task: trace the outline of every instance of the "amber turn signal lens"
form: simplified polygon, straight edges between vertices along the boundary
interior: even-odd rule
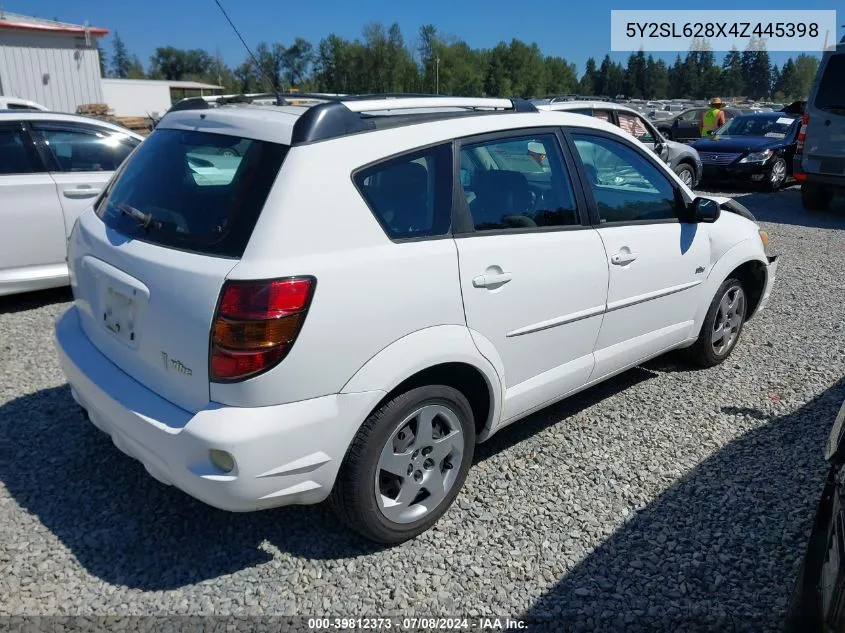
[[[289,342],[294,339],[301,325],[301,314],[291,315],[291,316],[263,321],[237,321],[219,317],[214,324],[213,344],[230,349],[262,349]]]
[[[768,248],[769,244],[769,237],[767,232],[760,229],[759,233],[761,241],[764,247],[764,248]]]

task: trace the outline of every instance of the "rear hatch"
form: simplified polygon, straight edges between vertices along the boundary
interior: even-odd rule
[[[74,296],[84,331],[94,345],[119,368],[162,397],[190,411],[198,411],[209,403],[209,343],[210,331],[222,285],[242,255],[266,199],[287,152],[288,146],[225,134],[158,128],[143,142],[121,168],[93,209],[80,217],[69,244],[69,258],[74,284]]]
[[[826,53],[819,70],[819,75],[814,92],[807,105],[808,120],[806,132],[804,169],[811,173],[845,176],[845,80],[845,49],[840,46],[837,52]]]

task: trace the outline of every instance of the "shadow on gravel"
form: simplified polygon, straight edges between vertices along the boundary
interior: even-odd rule
[[[776,224],[783,224],[813,228],[845,229],[845,198],[840,196],[834,197],[827,211],[810,211],[804,210],[801,201],[800,189],[796,186],[776,192],[751,192],[746,194],[745,190],[722,187],[717,190],[721,193],[734,193],[737,201],[749,209],[759,221]],[[720,194],[713,192],[715,196]]]
[[[787,605],[816,506],[821,497],[824,473],[823,446],[845,394],[844,378],[796,412],[777,417],[720,450],[674,484],[602,544],[535,603],[522,617],[533,624],[528,630],[551,631],[781,631]],[[764,587],[780,587],[780,599],[773,606],[770,592],[757,592]],[[760,412],[747,410],[746,414],[759,419]]]
[[[327,505],[282,508],[254,513],[237,514],[216,510],[152,479],[140,464],[120,453],[106,436],[89,423],[71,397],[67,385],[24,396],[0,406],[0,479],[17,503],[33,515],[62,542],[87,571],[109,583],[150,591],[174,589],[231,573],[272,560],[273,547],[307,559],[341,559],[370,554],[381,549],[341,526]],[[494,436],[477,450],[477,462],[580,410],[654,375],[636,368],[597,387],[532,416]]]
[[[70,287],[59,288],[19,294],[0,297],[0,314],[22,312],[46,306],[51,304],[69,302],[73,300]]]

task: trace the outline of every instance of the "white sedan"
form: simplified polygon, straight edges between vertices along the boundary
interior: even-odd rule
[[[4,229],[0,233],[0,296],[66,285],[69,283],[66,258],[67,240],[76,218],[96,199],[117,168],[135,147],[143,141],[143,137],[120,126],[88,117],[32,110],[0,111],[0,220]]]

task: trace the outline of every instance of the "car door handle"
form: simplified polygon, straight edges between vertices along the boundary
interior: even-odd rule
[[[500,286],[511,281],[513,275],[509,272],[504,272],[500,273],[488,274],[477,276],[472,280],[473,286],[477,288],[486,288],[492,286]]]
[[[63,189],[63,195],[68,198],[75,199],[94,197],[100,194],[102,190],[88,187],[79,187],[74,189]]]
[[[613,255],[610,260],[612,264],[617,265],[625,265],[635,261],[639,256],[635,253],[627,252],[621,252]]]

